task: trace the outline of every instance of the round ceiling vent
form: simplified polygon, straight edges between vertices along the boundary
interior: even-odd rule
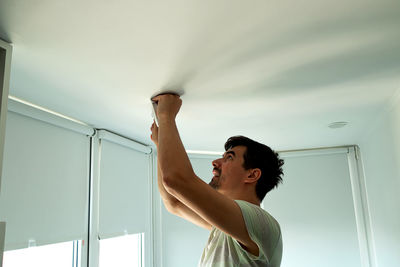
[[[347,124],[348,126],[348,122],[340,121],[342,122],[334,122],[328,125],[329,128],[333,129],[342,128],[346,126]]]

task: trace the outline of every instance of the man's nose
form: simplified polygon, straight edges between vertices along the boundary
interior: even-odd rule
[[[217,167],[217,168],[221,166],[221,159],[222,158],[218,159],[212,161],[212,165],[213,167]]]

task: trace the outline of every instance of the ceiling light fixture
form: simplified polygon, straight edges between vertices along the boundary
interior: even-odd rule
[[[329,124],[328,127],[332,129],[336,129],[346,127],[344,126],[348,125],[348,122],[342,121],[338,121],[340,122],[334,122]]]

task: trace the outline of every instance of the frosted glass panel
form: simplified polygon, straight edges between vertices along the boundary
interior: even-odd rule
[[[5,252],[4,255],[3,267],[55,267],[53,266],[62,267],[66,267],[77,266],[71,263],[76,262],[73,252],[74,248],[74,241],[69,241],[71,242],[67,242],[42,246],[15,250]]]
[[[39,245],[82,239],[86,236],[87,220],[88,184],[90,140],[87,136],[9,111],[7,121],[4,160],[2,188],[0,196],[0,221],[7,222],[5,245],[6,250],[27,247],[30,239]]]
[[[106,239],[100,241],[99,267],[141,267],[142,265],[143,257],[142,259],[144,246],[143,247],[144,234],[142,233],[140,234],[128,235]]]

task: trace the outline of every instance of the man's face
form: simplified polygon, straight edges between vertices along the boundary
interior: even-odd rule
[[[235,189],[235,187],[239,186],[248,173],[243,167],[244,161],[243,156],[246,150],[246,146],[237,146],[227,150],[224,154],[222,158],[214,160],[212,163],[213,167],[213,177],[209,185],[215,189],[222,192],[226,191],[230,191]]]

